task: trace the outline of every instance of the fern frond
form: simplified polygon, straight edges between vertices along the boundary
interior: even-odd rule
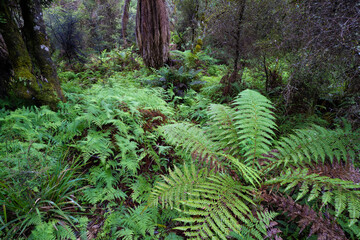
[[[209,130],[210,136],[213,141],[218,143],[220,149],[224,149],[227,153],[233,156],[239,156],[242,150],[241,146],[238,141],[240,137],[237,131],[237,127],[234,122],[235,111],[230,107],[218,104],[211,104],[209,108],[210,125]]]
[[[189,198],[189,193],[191,193],[196,186],[204,182],[208,176],[208,172],[206,168],[200,170],[196,169],[195,165],[188,166],[184,164],[183,172],[175,166],[173,170],[169,169],[169,176],[163,176],[164,182],[157,182],[152,191],[151,192],[148,203],[149,206],[157,206],[160,202],[163,208],[171,207],[169,208],[180,207],[180,201],[185,200]]]
[[[332,205],[336,212],[337,217],[341,215],[345,209],[347,211],[352,223],[356,223],[359,219],[360,215],[360,191],[358,190],[359,186],[353,182],[330,178],[326,176],[321,176],[317,174],[309,174],[308,169],[298,170],[300,169],[294,170],[290,169],[280,177],[268,181],[263,185],[273,185],[279,184],[287,187],[282,191],[287,192],[300,185],[300,189],[296,199],[298,201],[308,195],[307,201],[319,201],[319,209],[329,205]]]
[[[274,133],[274,129],[276,128],[275,119],[271,110],[273,107],[268,99],[259,93],[249,89],[240,93],[238,98],[234,102],[234,106],[239,110],[235,112],[235,123],[237,127],[237,132],[240,137],[238,138],[239,144],[243,145],[245,162],[246,164],[252,163],[262,155],[268,153],[271,149]]]
[[[223,157],[231,163],[231,166],[236,167],[234,168],[238,171],[238,175],[243,177],[246,183],[247,182],[251,183],[254,187],[256,184],[260,184],[261,180],[260,176],[257,171],[250,166],[248,166],[243,163],[238,160],[240,159],[235,158],[230,155],[218,153],[220,154],[218,155]]]
[[[312,161],[317,162],[320,160],[324,163],[327,158],[332,162],[335,157],[338,160],[347,160],[348,156],[354,156],[355,154],[354,150],[348,147],[352,144],[348,139],[348,133],[340,129],[334,130],[329,130],[315,125],[308,129],[296,130],[295,133],[287,137],[280,139],[276,146],[278,153],[274,153],[277,159],[276,161],[277,165],[285,165],[289,164],[294,165],[300,165],[304,163],[312,163]]]
[[[157,226],[157,221],[158,213],[157,208],[148,208],[145,206],[141,205],[134,208],[125,208],[123,207],[121,211],[117,211],[110,214],[106,219],[104,225],[105,228],[112,228],[112,235],[121,239],[149,239],[146,237],[152,236],[151,240],[154,239],[154,233]],[[121,230],[118,229],[121,228]]]
[[[131,195],[132,198],[134,202],[142,203],[148,199],[149,192],[151,191],[152,187],[151,188],[151,183],[148,182],[146,178],[140,175],[140,176],[137,177],[136,182],[134,182],[131,186],[131,190],[132,188],[133,192]]]
[[[126,199],[127,195],[122,190],[113,188],[114,187],[106,186],[104,187],[98,186],[94,188],[89,188],[85,190],[84,189],[84,194],[83,199],[92,204],[95,204],[100,203],[106,201],[111,201],[116,199],[120,199],[121,200]]]
[[[217,165],[217,158],[216,154],[218,147],[216,143],[210,140],[202,130],[196,126],[192,124],[188,123],[176,123],[174,124],[166,125],[159,128],[160,132],[171,145],[179,146],[184,152],[195,155],[202,161],[205,161],[208,166]]]
[[[307,205],[302,205],[297,203],[290,197],[286,197],[276,194],[263,192],[261,196],[268,204],[286,213],[289,218],[293,220],[299,218],[297,222],[298,227],[300,228],[300,232],[304,230],[306,227],[311,226],[309,236],[313,235],[317,235],[318,239],[329,239],[340,240],[347,239],[341,227],[337,224],[335,220],[332,216],[327,214],[323,216]]]
[[[95,156],[99,158],[100,159],[102,164],[105,164],[108,157],[113,154],[113,152],[110,147],[111,143],[110,137],[108,132],[102,133],[103,132],[93,131],[89,131],[88,135],[85,140],[79,141],[75,144],[71,145],[81,150],[85,162],[89,160],[90,158]]]
[[[277,234],[281,232],[279,229],[274,228],[277,224],[273,219],[279,214],[275,212],[271,212],[265,211],[263,212],[256,212],[256,218],[255,216],[249,215],[249,220],[244,221],[243,224],[241,234],[236,233],[231,231],[230,235],[236,239],[240,240],[249,239],[263,239],[275,237],[276,240]]]
[[[185,208],[182,212],[190,217],[179,218],[174,220],[180,221],[188,225],[179,227],[174,228],[176,229],[185,231],[185,235],[192,239],[207,238],[205,239],[214,238],[227,239],[231,231],[241,234],[242,228],[241,222],[247,221],[247,216],[251,214],[250,206],[254,203],[251,198],[251,187],[244,186],[240,184],[228,175],[213,175],[208,177],[207,181],[196,186],[190,195],[189,199],[181,201]]]

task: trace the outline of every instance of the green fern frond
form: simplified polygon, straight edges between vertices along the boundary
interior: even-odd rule
[[[250,206],[254,204],[252,200],[251,192],[252,188],[247,186],[242,185],[231,177],[227,175],[214,175],[208,177],[207,181],[196,186],[190,195],[189,199],[181,201],[185,208],[182,212],[190,217],[179,218],[175,219],[186,224],[186,226],[178,227],[174,228],[176,229],[185,231],[185,235],[191,239],[211,238],[216,239],[226,239],[232,231],[241,234],[242,228],[241,222],[248,220],[247,216],[251,214]]]
[[[236,233],[231,231],[230,235],[236,239],[241,240],[254,239],[264,239],[265,235],[267,238],[274,237],[268,235],[268,230],[272,230],[271,229],[273,225],[278,225],[272,220],[279,214],[275,212],[271,212],[266,211],[262,212],[257,212],[256,215],[257,217],[251,215],[249,216],[249,220],[244,221],[243,224],[241,234]]]
[[[248,166],[243,163],[238,159],[231,156],[231,155],[224,154],[218,153],[220,154],[218,155],[223,157],[230,162],[231,166],[236,168],[235,169],[239,172],[237,172],[240,177],[241,175],[243,179],[247,182],[253,185],[254,187],[256,184],[260,185],[261,180],[260,175],[259,175],[257,170],[254,169],[250,166]]]
[[[304,170],[296,169],[297,170],[288,169],[286,173],[275,179],[269,180],[263,184],[266,185],[274,185],[279,184],[287,187],[282,191],[288,192],[298,186],[300,186],[299,193],[295,196],[297,201],[307,196],[307,201],[309,202],[313,201],[318,202],[319,209],[329,205],[333,205],[337,217],[341,215],[345,209],[349,215],[351,224],[358,222],[360,215],[360,191],[358,190],[359,186],[353,182],[341,180],[319,175],[314,173],[310,174],[308,169],[302,169]]]
[[[55,230],[52,224],[50,223],[42,223],[38,225],[37,225],[35,229],[33,230],[31,235],[30,235],[29,239],[44,240],[54,240],[56,239]]]
[[[157,208],[148,208],[145,206],[141,205],[130,209],[122,207],[120,211],[113,212],[107,217],[104,224],[104,228],[110,228],[111,230],[112,236],[122,239],[146,239],[151,235],[151,239],[155,239],[154,237],[154,233],[157,226],[157,221],[158,213]]]
[[[146,178],[142,176],[138,176],[136,180],[132,185],[131,183],[131,188],[133,191],[131,195],[132,198],[134,202],[142,203],[148,199],[149,192],[151,191],[152,187],[150,183],[148,182]]]
[[[277,159],[275,161],[277,165],[285,165],[289,164],[294,165],[300,165],[304,163],[312,163],[312,161],[317,162],[320,160],[324,163],[327,158],[332,162],[335,157],[338,160],[347,160],[348,156],[354,156],[355,152],[349,147],[351,144],[349,136],[348,138],[349,133],[340,129],[334,130],[329,130],[315,125],[310,129],[295,130],[295,133],[287,137],[281,139],[275,146],[279,153],[274,153]]]
[[[259,93],[249,89],[240,93],[238,98],[233,102],[238,111],[235,111],[235,115],[234,119],[237,127],[237,133],[240,137],[238,139],[240,145],[243,146],[245,153],[244,152],[245,163],[252,163],[263,154],[267,154],[271,149],[274,133],[274,129],[276,128],[275,119],[271,110],[273,107],[268,99]]]
[[[196,169],[195,165],[188,166],[184,164],[183,172],[175,166],[173,172],[170,168],[169,172],[169,176],[163,176],[164,182],[157,182],[150,194],[150,197],[148,203],[149,206],[158,206],[160,203],[163,208],[171,207],[169,208],[180,207],[180,201],[185,200],[189,198],[189,193],[191,193],[196,186],[204,182],[209,174],[206,168],[200,170]]]
[[[88,203],[94,204],[105,201],[110,201],[116,199],[124,200],[127,196],[121,189],[116,188],[118,182],[120,177],[116,170],[108,169],[104,169],[104,167],[98,166],[99,167],[94,167],[90,169],[90,174],[88,178],[89,183],[94,187],[86,189],[83,192],[84,196],[83,197]]]
[[[103,133],[98,131],[89,131],[88,136],[87,134],[86,140],[79,141],[75,144],[71,145],[81,150],[85,162],[89,160],[90,158],[95,156],[99,158],[100,159],[102,164],[106,164],[106,159],[114,153],[111,149],[111,141],[109,135],[111,133],[107,132]]]
[[[116,199],[124,200],[127,196],[122,190],[113,188],[113,187],[108,186],[102,187],[98,186],[94,188],[89,188],[83,191],[84,194],[83,199],[92,204],[95,204],[100,203],[106,201],[112,201]]]
[[[209,139],[203,131],[199,128],[189,123],[176,123],[174,124],[166,125],[159,128],[160,132],[171,145],[179,146],[184,152],[191,154],[195,154],[201,160],[205,160],[207,163],[210,162],[209,166],[212,162],[217,160],[216,151],[217,153],[218,148],[217,144]]]
[[[242,150],[242,148],[238,141],[240,137],[237,131],[237,127],[234,122],[235,111],[230,107],[218,104],[211,104],[209,108],[210,125],[209,130],[210,135],[211,139],[219,144],[219,148],[227,151],[225,152],[233,156],[239,156]]]

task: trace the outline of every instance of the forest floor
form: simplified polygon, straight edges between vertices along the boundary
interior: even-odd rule
[[[169,174],[169,169],[184,168],[184,162],[192,162],[194,155],[185,153],[168,143],[158,128],[165,125],[178,122],[190,123],[206,129],[212,117],[208,110],[211,104],[225,103],[224,106],[231,106],[233,100],[246,88],[261,86],[262,82],[248,72],[240,86],[235,84],[229,96],[223,96],[224,85],[220,82],[226,71],[226,66],[217,65],[215,60],[205,55],[192,60],[182,55],[183,65],[177,68],[163,68],[157,71],[151,71],[141,66],[141,60],[125,51],[104,53],[86,65],[70,71],[62,70],[59,74],[67,103],[60,103],[57,111],[53,111],[46,107],[24,107],[13,110],[0,109],[1,136],[0,141],[0,202],[3,207],[0,217],[0,238],[11,239],[186,239],[183,231],[173,229],[183,225],[173,219],[184,216],[173,208],[163,208],[148,205],[154,184]],[[315,124],[325,127],[331,126],[333,119],[327,119],[324,115],[304,113],[285,115],[281,107],[274,110],[277,117],[276,140],[296,128],[304,128]],[[295,224],[280,228],[295,240],[291,231],[295,231],[300,236],[300,230]],[[271,99],[276,106],[281,106],[282,101],[272,96],[279,93],[274,89]],[[264,92],[264,87],[259,87],[260,92]]]

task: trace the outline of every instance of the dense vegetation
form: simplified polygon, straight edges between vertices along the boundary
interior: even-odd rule
[[[267,239],[360,239],[360,233],[360,73],[360,5],[356,1],[218,0],[177,1],[153,0],[68,0],[50,1],[0,0],[0,239]]]

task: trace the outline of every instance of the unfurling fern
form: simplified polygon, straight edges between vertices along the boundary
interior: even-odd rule
[[[209,109],[209,122],[205,129],[186,123],[176,123],[160,127],[160,132],[168,142],[184,152],[189,154],[195,162],[200,162],[199,170],[195,167],[190,168],[185,164],[183,171],[177,168],[164,178],[164,182],[158,182],[152,190],[149,204],[175,208],[188,216],[175,219],[186,225],[176,228],[185,231],[186,236],[198,239],[227,239],[230,235],[239,237],[239,239],[262,239],[269,235],[266,231],[266,227],[259,228],[249,227],[265,220],[263,209],[267,208],[288,212],[289,216],[297,217],[296,210],[313,213],[311,221],[300,220],[298,226],[302,230],[307,226],[312,226],[309,235],[316,234],[322,237],[335,237],[340,240],[344,233],[329,230],[331,226],[340,227],[336,224],[328,223],[318,211],[333,216],[334,221],[341,221],[349,216],[347,231],[356,234],[353,229],[357,229],[360,212],[359,186],[353,182],[328,177],[314,173],[311,168],[320,162],[346,161],[355,160],[359,144],[359,140],[355,133],[343,129],[329,130],[314,125],[309,129],[296,130],[292,135],[276,140],[274,130],[277,128],[270,101],[260,94],[251,90],[245,90],[235,99],[233,108],[212,104]],[[269,197],[274,189],[288,196],[288,200],[284,197]],[[317,232],[318,222],[326,224],[329,229]],[[311,203],[311,207],[294,202],[305,198]],[[287,203],[291,203],[295,207],[287,207]],[[278,234],[280,230],[271,231]]]

